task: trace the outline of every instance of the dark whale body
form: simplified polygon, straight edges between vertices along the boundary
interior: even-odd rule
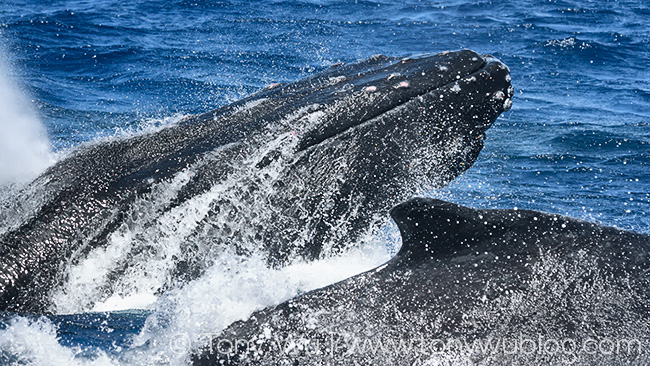
[[[194,365],[308,365],[394,364],[399,365],[430,364],[454,365],[533,364],[647,364],[650,358],[647,352],[650,330],[650,236],[603,226],[559,215],[525,210],[480,210],[432,199],[413,199],[397,206],[390,212],[402,233],[403,245],[399,253],[385,265],[338,283],[253,314],[247,321],[235,323],[213,338],[212,349],[205,347],[194,359]]]
[[[472,165],[483,146],[484,133],[502,112],[510,108],[512,91],[508,69],[497,60],[467,50],[407,59],[377,56],[357,64],[334,66],[320,74],[292,83],[269,88],[226,107],[181,121],[178,125],[154,133],[82,147],[44,173],[1,208],[0,225],[0,310],[21,312],[62,311],[51,300],[53,290],[65,296],[78,292],[80,304],[68,311],[86,311],[113,294],[128,295],[132,286],[128,279],[147,278],[150,290],[160,291],[199,276],[218,252],[231,249],[240,254],[263,253],[270,265],[281,265],[297,258],[314,259],[340,251],[382,219],[380,213],[417,192],[421,186],[442,187]],[[99,250],[111,254],[94,257]]]

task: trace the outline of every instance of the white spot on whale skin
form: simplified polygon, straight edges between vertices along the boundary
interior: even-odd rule
[[[438,69],[439,72],[444,72],[448,71],[448,67],[444,66],[439,66]]]
[[[410,87],[410,85],[408,81],[403,81],[401,82],[394,87],[396,88],[406,88]]]
[[[336,84],[344,81],[348,79],[344,76],[338,76],[336,77],[332,77],[328,79],[328,84],[330,85],[334,85]]]
[[[508,97],[512,97],[514,94],[514,87],[511,85],[510,85],[507,90],[507,93]]]
[[[501,100],[505,99],[505,93],[503,91],[499,90],[494,93],[494,98],[497,99]]]
[[[246,103],[240,107],[237,108],[236,111],[238,113],[244,112],[251,109],[256,107],[268,101],[268,98],[262,98],[254,100],[253,100]],[[215,120],[217,120],[217,117],[215,117]]]
[[[505,80],[508,82],[511,82],[511,78],[510,74],[508,74],[505,76]]]
[[[461,91],[461,87],[457,84],[455,84],[451,87],[451,91],[455,92],[456,93],[460,92]]]
[[[272,83],[268,85],[267,85],[264,90],[268,90],[273,89],[278,87],[283,84],[281,83]]]
[[[364,91],[369,92],[373,92],[377,91],[377,87],[375,86],[369,86],[365,88]]]
[[[399,73],[394,73],[390,75],[387,78],[387,80],[391,80],[395,78],[397,78],[401,76],[403,76]]]
[[[509,98],[504,101],[503,106],[504,111],[509,111],[511,109],[512,105],[512,100]]]

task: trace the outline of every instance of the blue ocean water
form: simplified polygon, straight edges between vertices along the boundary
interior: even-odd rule
[[[494,55],[510,66],[515,93],[513,109],[503,115],[488,133],[487,144],[476,164],[449,187],[429,194],[476,207],[528,208],[565,214],[650,234],[650,4],[642,0],[608,1],[577,0],[573,1],[325,1],[149,1],[129,2],[105,0],[23,1],[6,0],[0,4],[0,44],[15,78],[29,94],[56,151],[64,151],[84,142],[166,123],[175,116],[207,111],[238,99],[271,83],[294,80],[338,62],[351,62],[377,54],[401,56],[467,48]],[[58,327],[57,341],[65,347],[99,348],[119,357],[130,336],[139,331],[148,312],[100,313],[50,317]],[[102,328],[122,329],[108,336]],[[91,357],[82,352],[77,358]]]

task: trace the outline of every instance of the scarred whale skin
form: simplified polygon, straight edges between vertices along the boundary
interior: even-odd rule
[[[500,114],[511,106],[512,90],[508,68],[494,58],[466,50],[406,59],[377,56],[356,64],[334,66],[321,73],[296,82],[269,88],[231,105],[183,121],[159,132],[84,146],[54,166],[2,207],[0,220],[0,310],[41,312],[52,308],[51,293],[82,293],[79,311],[89,311],[95,301],[101,301],[117,291],[128,296],[134,279],[146,277],[151,291],[162,291],[180,282],[199,276],[217,252],[232,247],[239,254],[262,252],[271,265],[281,265],[295,258],[312,259],[335,253],[377,223],[383,211],[411,196],[420,186],[442,187],[472,165],[483,146],[484,134]],[[100,249],[116,257],[84,269],[84,261]],[[92,275],[92,282],[82,277]]]
[[[480,210],[433,199],[412,199],[395,207],[390,213],[401,231],[403,246],[396,256],[383,266],[252,315],[248,320],[235,323],[213,338],[212,348],[206,347],[194,357],[194,365],[368,365],[372,364],[413,365],[573,364],[586,365],[648,364],[647,344],[650,333],[650,285],[647,273],[650,269],[650,236],[621,230],[559,215],[525,210]]]

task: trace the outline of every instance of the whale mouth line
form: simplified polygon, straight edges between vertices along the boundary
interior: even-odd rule
[[[467,71],[463,74],[458,73],[458,79],[444,83],[434,84],[429,88],[425,89],[421,92],[399,101],[397,104],[390,105],[390,108],[382,109],[377,110],[377,113],[364,115],[362,119],[357,123],[353,123],[336,130],[329,134],[325,133],[319,135],[318,138],[309,138],[297,146],[297,151],[304,151],[330,141],[351,130],[365,125],[382,116],[412,102],[432,93],[451,90],[461,82],[467,82],[484,72],[490,73],[486,69],[488,65],[494,63],[505,69],[509,75],[509,71],[506,65],[492,55],[480,55],[482,61],[480,65]],[[406,80],[407,85],[400,86],[399,80],[393,87],[393,90],[386,88],[382,90],[375,87],[362,84],[355,87],[360,88],[356,93],[376,93],[381,96],[378,101],[390,99],[390,93],[402,87],[407,88],[411,87]],[[391,75],[387,78],[390,80],[393,75]],[[369,91],[368,88],[374,88]],[[491,90],[493,92],[499,89]]]

